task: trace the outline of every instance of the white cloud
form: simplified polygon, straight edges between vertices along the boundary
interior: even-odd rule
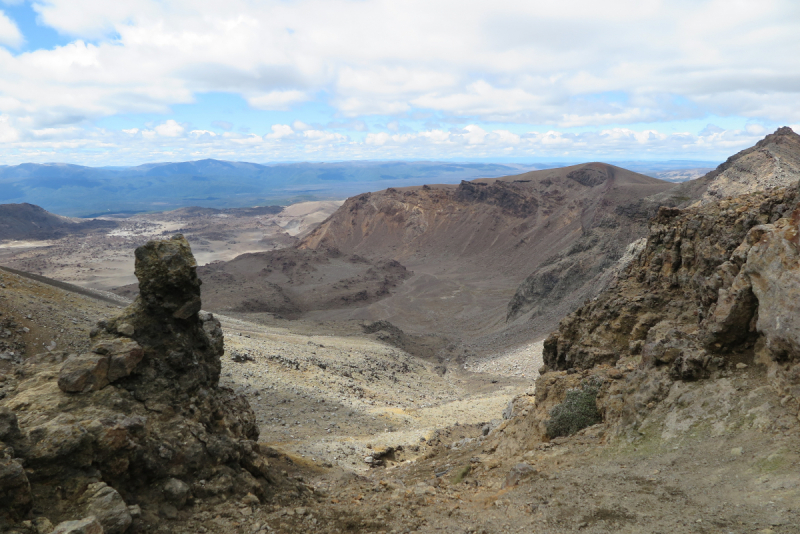
[[[469,125],[464,128],[465,133],[464,136],[468,143],[469,144],[482,144],[487,134],[485,130],[480,127],[476,125]]]
[[[15,141],[19,138],[19,134],[17,130],[10,124],[10,118],[6,115],[0,115],[0,142],[11,142]]]
[[[174,120],[170,119],[164,123],[157,126],[154,129],[157,134],[164,137],[177,137],[181,136],[185,132],[185,128],[179,124]]]
[[[307,130],[302,133],[304,138],[309,141],[315,143],[330,143],[334,142],[338,143],[347,141],[347,136],[339,133],[335,133],[317,130]]]
[[[280,139],[294,134],[293,128],[288,125],[276,124],[271,127],[272,133],[266,135],[265,137],[269,139]],[[295,126],[296,126],[299,121],[295,121]]]
[[[7,116],[0,116],[0,155],[4,163],[63,161],[84,164],[134,164],[167,159],[174,161],[199,159],[208,157],[260,162],[305,160],[311,155],[316,159],[431,159],[460,158],[508,156],[527,159],[559,157],[571,161],[594,159],[606,160],[639,159],[714,159],[721,161],[737,151],[752,145],[762,137],[742,130],[721,130],[699,135],[688,133],[666,133],[658,130],[616,128],[570,133],[553,130],[531,130],[516,133],[505,130],[484,132],[479,143],[475,143],[477,130],[472,128],[446,130],[426,129],[402,133],[370,132],[362,139],[352,139],[340,133],[314,129],[294,133],[279,140],[264,136],[229,133],[214,136],[194,130],[184,137],[171,139],[168,150],[159,145],[163,138],[152,128],[133,133],[100,129],[85,130],[73,127],[37,130],[38,136],[17,132]]]
[[[248,98],[247,101],[252,107],[263,110],[287,110],[294,104],[308,100],[308,96],[304,92],[296,90],[288,90],[286,91],[275,91],[265,94]]]
[[[377,119],[384,124],[421,112],[434,116],[430,124],[475,126],[474,130],[450,132],[443,125],[414,131],[391,127],[389,132],[370,131],[359,146],[381,148],[464,145],[474,150],[525,150],[534,139],[510,124],[535,124],[540,147],[559,147],[589,141],[556,130],[595,128],[595,139],[635,147],[678,146],[673,134],[647,132],[641,125],[718,116],[740,118],[746,135],[756,135],[755,127],[800,122],[799,88],[793,66],[800,55],[800,39],[796,38],[800,9],[796,0],[673,2],[662,0],[591,0],[479,2],[448,0],[408,0],[401,5],[390,0],[264,0],[256,3],[248,0],[36,0],[33,5],[42,23],[75,40],[66,46],[15,54],[0,46],[0,107],[21,140],[35,137],[34,132],[74,125],[84,130],[70,135],[94,140],[93,120],[120,114],[169,113],[176,104],[194,105],[200,93],[227,92],[241,95],[255,110],[286,111],[307,102],[333,107],[328,117],[314,118],[314,126],[280,118],[292,134],[267,133],[264,139],[298,143],[334,143],[343,155],[350,143],[334,136],[332,121],[349,119],[365,133],[369,115],[393,115]],[[232,131],[232,122],[198,123],[182,118],[127,133],[139,139],[173,138],[208,142],[209,133],[185,135],[209,127]],[[0,45],[19,46],[23,38],[13,21],[0,14]],[[743,137],[695,136],[689,147],[738,143]],[[218,138],[218,143],[252,143],[253,136]]]
[[[14,48],[18,47],[23,43],[24,39],[16,24],[2,11],[0,11],[0,44],[10,46]]]
[[[256,134],[250,134],[246,136],[230,136],[230,141],[238,145],[257,145],[262,143],[264,139],[260,136]]]

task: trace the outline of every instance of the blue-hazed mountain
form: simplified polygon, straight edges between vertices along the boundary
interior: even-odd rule
[[[407,162],[369,162],[301,163],[267,165],[206,159],[198,161],[175,163],[154,163],[131,167],[89,167],[67,164],[24,164],[13,166],[0,166],[0,203],[33,203],[49,211],[72,216],[83,216],[122,212],[160,211],[188,206],[198,206],[220,208],[273,204],[300,198],[342,198],[367,191],[381,190],[391,186],[417,185],[424,182],[457,183],[464,179],[504,176],[542,167],[477,163]]]

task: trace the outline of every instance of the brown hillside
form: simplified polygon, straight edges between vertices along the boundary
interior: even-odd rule
[[[228,262],[217,261],[198,268],[198,276],[202,279],[205,307],[219,312],[270,313],[283,318],[295,319],[312,310],[337,310],[364,306],[385,297],[410,274],[402,265],[395,261],[371,261],[356,255],[344,255],[334,251],[299,250],[289,247],[281,250],[243,254]],[[136,283],[114,290],[121,295],[133,298],[139,291]]]
[[[590,163],[558,169],[543,170],[499,179],[481,179],[456,185],[438,185],[394,189],[353,197],[299,244],[300,249],[333,249],[374,259],[394,259],[415,272],[394,295],[352,316],[361,318],[388,319],[406,328],[471,336],[486,334],[504,326],[507,304],[519,282],[546,260],[594,234],[597,239],[582,247],[594,254],[588,276],[619,259],[628,243],[645,235],[645,219],[620,209],[642,198],[670,189],[674,185],[604,163]],[[569,289],[570,302],[583,300],[582,283]],[[549,314],[546,327],[552,327],[560,316]],[[596,241],[606,243],[600,250],[592,249]],[[575,256],[568,261],[579,261],[584,258]]]
[[[0,241],[13,240],[25,240],[34,239],[39,240],[60,238],[66,235],[100,229],[116,228],[117,224],[112,221],[89,219],[84,220],[65,217],[53,214],[38,206],[24,203],[20,204],[0,204]]]

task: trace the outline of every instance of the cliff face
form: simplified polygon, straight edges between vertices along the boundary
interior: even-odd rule
[[[797,224],[798,187],[794,187],[732,198],[683,211],[664,207],[652,222],[646,246],[608,290],[563,320],[556,331],[545,342],[545,364],[550,370],[588,369],[600,364],[613,364],[632,357],[641,357],[643,365],[668,366],[675,378],[696,378],[708,373],[709,369],[722,364],[721,356],[751,347],[762,337],[771,344],[765,318],[779,310],[789,313],[784,307],[777,308],[775,284],[790,284],[783,289],[788,299],[792,294],[791,281],[798,271],[791,267],[796,255],[791,228]],[[776,253],[787,266],[785,273],[771,263]],[[783,321],[784,330],[791,323]],[[759,304],[765,297],[770,302]]]
[[[551,440],[556,414],[576,398],[595,407],[603,423],[578,432],[579,439],[629,443],[662,451],[677,449],[685,439],[711,451],[714,440],[740,444],[763,442],[765,433],[777,449],[786,450],[797,436],[800,407],[800,183],[789,187],[743,195],[685,209],[662,208],[651,223],[647,242],[605,290],[564,319],[544,343],[544,366],[533,397],[519,397],[514,403],[514,417],[493,442],[499,455],[516,455],[538,442]]]
[[[646,245],[606,290],[560,322],[558,329],[545,340],[543,373],[536,384],[536,400],[530,416],[516,423],[516,431],[528,439],[546,439],[551,410],[571,391],[595,384],[599,390],[596,402],[606,424],[617,433],[640,438],[644,427],[656,425],[663,436],[679,435],[674,419],[681,410],[688,412],[684,432],[693,424],[732,409],[743,418],[757,396],[764,404],[764,419],[757,422],[759,430],[771,425],[793,425],[800,405],[800,268],[800,185],[727,199],[684,210],[663,207],[652,223]],[[729,399],[735,379],[741,383],[739,390],[752,392],[733,403]],[[732,417],[726,420],[725,428],[744,421]],[[737,373],[746,373],[751,381],[737,378]],[[691,392],[691,405],[684,397]],[[514,448],[509,440],[503,445]]]
[[[464,182],[457,186],[427,186],[388,190],[349,198],[340,209],[300,243],[299,248],[334,248],[346,253],[356,253],[371,257],[393,258],[399,261],[438,257],[479,258],[490,261],[492,266],[529,266],[531,257],[541,259],[579,238],[582,233],[616,216],[615,207],[669,188],[674,185],[605,164],[591,163],[560,169],[538,171],[501,179],[486,179]]]

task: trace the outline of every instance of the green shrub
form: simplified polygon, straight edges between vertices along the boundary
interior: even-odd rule
[[[602,417],[596,407],[596,398],[600,388],[600,382],[584,383],[580,389],[573,389],[568,391],[563,402],[553,408],[550,412],[550,419],[546,424],[547,435],[551,438],[572,435],[584,428],[602,422]]]

